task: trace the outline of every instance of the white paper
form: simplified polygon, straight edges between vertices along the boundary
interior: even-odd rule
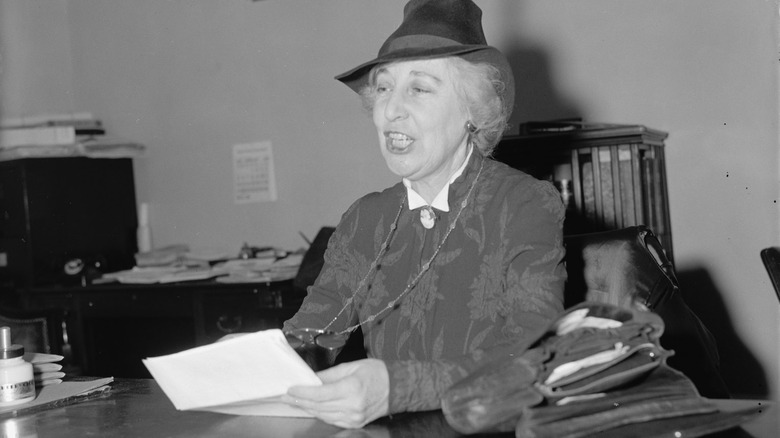
[[[310,386],[322,384],[314,372],[288,344],[281,330],[270,329],[228,339],[220,342],[191,349],[169,355],[144,359],[144,364],[178,410],[201,410],[239,415],[253,415],[307,417],[311,415],[295,407],[278,402],[278,397],[286,393],[291,386]]]
[[[24,360],[34,365],[36,364],[40,364],[58,362],[64,359],[64,356],[52,354],[33,352],[25,352],[23,356]]]

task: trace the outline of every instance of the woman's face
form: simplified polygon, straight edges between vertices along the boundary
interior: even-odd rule
[[[457,94],[453,80],[453,73],[446,59],[431,59],[407,61],[380,66],[376,76],[376,97],[373,109],[373,120],[378,133],[381,151],[391,172],[417,183],[441,188],[467,156],[468,135],[465,127],[468,120],[468,112]]]

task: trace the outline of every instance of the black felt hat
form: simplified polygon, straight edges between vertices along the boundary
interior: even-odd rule
[[[379,64],[403,60],[424,59],[452,56],[459,56],[471,62],[484,62],[492,64],[500,71],[506,88],[498,91],[508,108],[512,108],[514,97],[514,79],[511,68],[505,56],[497,49],[487,44],[482,27],[481,20],[482,10],[470,0],[411,0],[405,5],[403,21],[396,31],[391,34],[380,49],[376,58],[335,77],[358,93],[367,82],[369,70]]]

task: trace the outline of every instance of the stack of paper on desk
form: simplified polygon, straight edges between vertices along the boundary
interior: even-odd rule
[[[299,385],[321,385],[319,378],[288,344],[280,329],[272,329],[236,337],[227,340],[165,356],[147,358],[143,362],[175,407],[180,410],[201,410],[241,415],[252,415],[308,417],[306,412],[278,401],[279,397],[287,392],[288,387]]]
[[[33,368],[36,386],[45,386],[62,383],[65,374],[62,370],[62,365],[58,363],[65,358],[60,355],[32,352],[25,352],[23,357],[24,361],[31,363]]]

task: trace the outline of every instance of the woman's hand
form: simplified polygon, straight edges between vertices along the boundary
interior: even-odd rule
[[[344,428],[359,428],[376,419],[388,414],[389,380],[387,368],[383,361],[376,359],[364,359],[338,365],[317,373],[323,384],[322,386],[299,386],[290,388],[283,398],[284,402],[302,409],[325,422]]]

